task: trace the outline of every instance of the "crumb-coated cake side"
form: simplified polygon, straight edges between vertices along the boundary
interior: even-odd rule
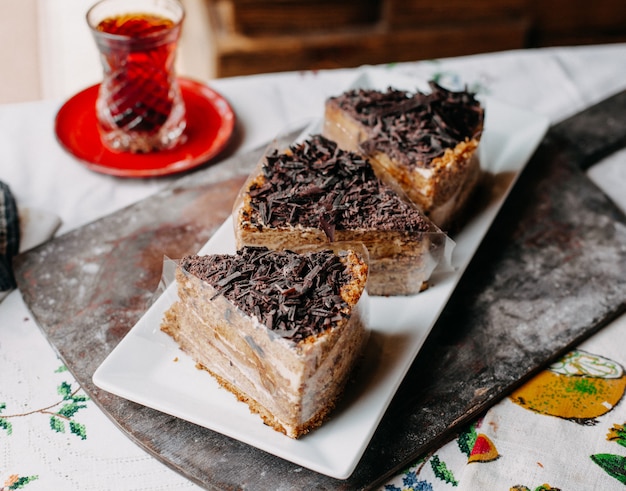
[[[411,92],[389,88],[385,91],[370,89],[353,89],[326,100],[323,134],[338,143],[342,148],[361,153],[368,157],[381,178],[393,180],[440,228],[447,229],[457,221],[480,179],[481,172],[477,149],[482,135],[484,116],[484,109],[473,93],[466,91],[450,91],[430,81],[431,93]]]
[[[258,413],[266,424],[292,438],[297,438],[322,424],[339,399],[364,347],[368,334],[365,317],[364,292],[369,268],[361,255],[351,250],[340,251],[320,250],[303,253],[244,247],[232,255],[224,254],[183,257],[176,270],[178,299],[165,314],[160,328],[175,339],[181,348],[193,358],[197,366],[210,372],[221,385],[247,404],[253,413]]]
[[[449,239],[426,218],[414,204],[403,198],[390,186],[378,179],[367,159],[357,154],[343,150],[334,142],[319,135],[314,135],[303,141],[295,144],[285,151],[274,150],[263,158],[259,170],[253,174],[243,188],[233,212],[236,246],[262,246],[274,249],[293,249],[309,244],[322,244],[336,242],[357,242],[365,245],[369,254],[370,276],[368,282],[368,292],[372,295],[407,295],[420,292],[443,255]]]

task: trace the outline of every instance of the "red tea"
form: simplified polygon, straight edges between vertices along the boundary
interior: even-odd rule
[[[140,152],[157,150],[169,147],[168,140],[178,140],[184,129],[184,106],[174,71],[175,52],[181,26],[180,22],[155,13],[138,11],[104,16],[92,24],[92,30],[101,55],[104,72],[104,77],[100,90],[97,110],[103,135],[108,135],[119,149]]]
[[[105,56],[109,67],[114,71],[108,82],[108,104],[115,124],[120,127],[149,133],[158,131],[168,118],[174,102],[170,89],[173,76],[171,72],[175,50],[175,44],[167,41],[166,31],[172,29],[174,23],[169,19],[150,14],[129,14],[105,19],[97,25],[97,30],[110,34],[132,37],[131,49],[111,43],[110,50]],[[154,37],[160,33],[165,34],[165,39],[159,43],[154,43]]]
[[[96,30],[110,34],[140,38],[145,37],[158,32],[172,28],[174,24],[173,20],[154,14],[144,14],[139,13],[135,14],[125,14],[104,19],[96,26]]]

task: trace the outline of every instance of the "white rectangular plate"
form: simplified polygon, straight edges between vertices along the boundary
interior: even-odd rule
[[[441,312],[520,172],[539,144],[548,127],[547,118],[488,99],[484,101],[486,118],[484,133],[480,148],[482,168],[494,174],[508,177],[504,191],[454,237],[456,244],[452,257],[453,271],[432,280],[430,288],[420,294],[408,297],[370,297],[370,325],[372,332],[363,363],[331,418],[319,428],[297,440],[291,439],[264,425],[258,416],[250,413],[247,406],[217,384],[207,372],[196,369],[192,360],[180,351],[176,343],[159,329],[163,314],[171,304],[173,295],[163,294],[152,306],[104,361],[93,376],[94,383],[101,388],[122,397],[224,434],[299,465],[338,479],[345,479],[353,472],[397,389]],[[366,72],[357,80],[356,85],[384,89],[391,86],[413,90],[418,82],[371,70]],[[235,253],[235,246],[232,222],[229,218],[199,253]]]

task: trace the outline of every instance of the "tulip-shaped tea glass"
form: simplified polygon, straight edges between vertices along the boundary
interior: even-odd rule
[[[102,142],[111,150],[121,152],[144,153],[173,148],[183,140],[186,123],[185,107],[175,73],[175,56],[185,10],[177,0],[102,0],[88,10],[87,19],[99,51],[103,69],[103,80],[100,86],[96,106],[96,111]]]

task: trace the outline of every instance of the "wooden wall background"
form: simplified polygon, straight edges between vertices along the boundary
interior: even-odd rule
[[[347,67],[370,64],[419,60],[521,48],[618,42],[626,42],[626,4],[624,0],[411,0],[206,0],[211,34],[213,64],[215,76],[220,77],[279,71]]]

